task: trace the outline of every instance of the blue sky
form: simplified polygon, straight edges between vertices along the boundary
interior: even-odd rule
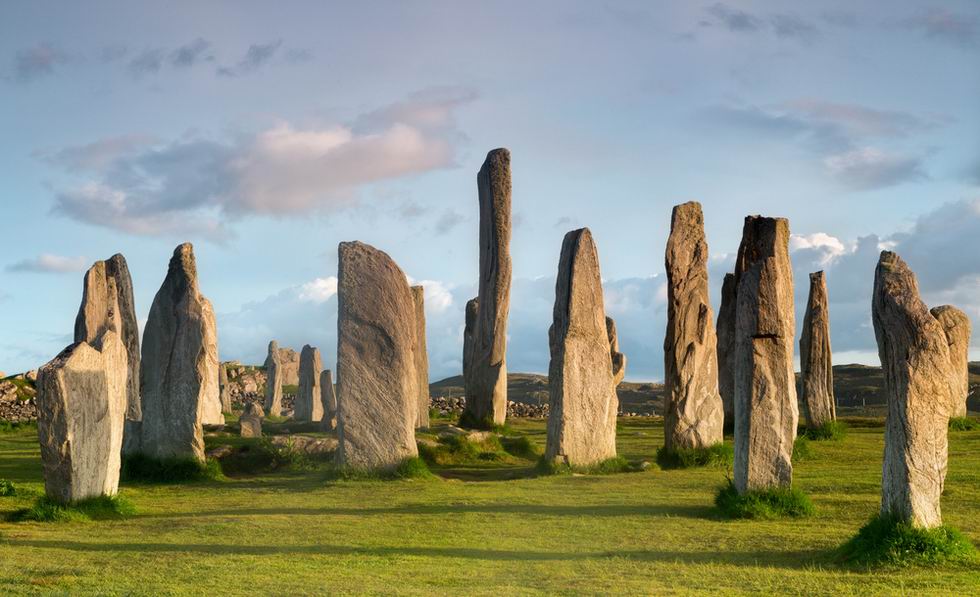
[[[216,304],[222,358],[259,362],[271,337],[288,346],[318,345],[332,367],[336,340],[336,245],[343,240],[361,239],[390,253],[412,279],[426,284],[431,373],[434,378],[459,373],[464,302],[474,294],[477,275],[477,171],[487,151],[504,145],[512,151],[515,228],[513,234],[514,281],[509,356],[511,371],[546,371],[554,279],[562,237],[569,229],[590,226],[599,247],[609,314],[617,319],[630,379],[659,379],[665,321],[663,257],[672,205],[695,198],[705,209],[715,310],[722,273],[731,269],[744,215],[757,213],[790,218],[799,322],[809,271],[827,270],[835,362],[878,362],[870,322],[870,287],[878,250],[893,247],[916,269],[928,304],[953,303],[977,317],[980,303],[980,4],[966,2],[498,2],[248,3],[6,3],[0,10],[0,210],[5,225],[0,264],[0,370],[13,372],[39,366],[68,344],[80,296],[82,271],[94,261],[122,251],[133,273],[139,317],[144,319],[176,243],[194,242],[203,292]]]

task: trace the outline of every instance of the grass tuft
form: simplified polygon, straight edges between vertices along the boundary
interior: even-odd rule
[[[0,497],[7,497],[14,496],[17,492],[16,488],[12,482],[6,479],[0,479]]]
[[[577,473],[598,475],[631,472],[638,472],[640,468],[632,465],[624,456],[617,456],[588,466],[575,466],[542,457],[537,462],[535,469],[539,475],[560,475]]]
[[[136,511],[134,505],[124,498],[117,496],[101,496],[78,501],[68,504],[62,504],[46,496],[41,496],[30,507],[17,510],[8,515],[8,521],[13,522],[33,521],[38,522],[65,522],[120,519],[132,516]]]
[[[522,436],[502,437],[500,440],[503,450],[514,457],[521,458],[528,460],[535,460],[540,457],[540,452],[527,436],[521,435]]]
[[[956,431],[972,431],[980,428],[980,420],[969,417],[950,417],[948,425],[949,430]]]
[[[656,460],[662,469],[676,469],[709,466],[716,466],[724,468],[731,467],[733,460],[733,450],[731,446],[721,443],[704,448],[681,448],[669,449],[663,446],[657,450]]]
[[[846,423],[839,421],[829,421],[816,428],[807,428],[804,433],[805,437],[814,441],[842,441],[846,435],[847,429]]]
[[[730,480],[726,485],[719,489],[715,499],[715,504],[722,514],[730,518],[755,519],[771,519],[785,517],[803,517],[810,516],[815,513],[815,509],[810,499],[800,490],[793,488],[777,488],[749,491],[740,495]]]
[[[812,459],[814,456],[809,444],[809,439],[805,436],[799,436],[794,441],[793,450],[791,458],[791,462],[795,463]]]
[[[431,472],[425,461],[418,457],[412,457],[404,460],[392,469],[378,470],[366,470],[349,467],[335,467],[329,470],[326,476],[327,480],[342,481],[389,480],[425,480],[437,478]]]
[[[37,429],[37,422],[12,422],[4,420],[0,420],[0,433],[7,433],[30,429]]]
[[[927,565],[974,563],[978,561],[977,550],[961,533],[947,526],[928,529],[917,528],[892,516],[877,516],[860,529],[857,535],[838,548],[836,555],[840,562],[863,567],[905,567]]]
[[[142,454],[124,455],[121,472],[121,480],[129,482],[157,483],[161,484],[220,480],[223,476],[220,463],[212,460],[203,463],[193,458],[176,458],[156,459]]]

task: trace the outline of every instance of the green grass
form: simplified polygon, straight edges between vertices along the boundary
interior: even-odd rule
[[[550,460],[542,456],[538,461],[536,467],[536,472],[541,475],[561,475],[568,474],[603,475],[637,471],[641,469],[634,466],[623,456],[616,456],[588,466],[572,466]]]
[[[9,497],[15,495],[17,492],[15,485],[10,481],[6,479],[0,479],[0,497]]]
[[[929,529],[916,528],[893,517],[880,516],[873,519],[859,530],[857,535],[842,545],[837,554],[840,561],[860,567],[891,567],[934,566],[948,564],[969,564],[978,562],[977,549],[960,532],[947,526]]]
[[[807,436],[799,436],[794,440],[793,451],[791,457],[792,463],[795,464],[812,459],[814,455]]]
[[[847,430],[847,424],[841,421],[829,421],[816,428],[807,428],[804,432],[805,437],[810,440],[819,441],[840,441],[845,437]]]
[[[125,498],[117,496],[101,496],[78,501],[68,504],[62,504],[45,496],[38,497],[30,506],[13,511],[6,517],[9,522],[71,522],[101,520],[111,520],[124,518],[134,515],[136,511],[135,506]]]
[[[980,584],[980,566],[954,565],[878,569],[872,574],[835,560],[835,551],[862,527],[879,507],[883,430],[880,421],[848,419],[848,435],[840,442],[810,442],[813,457],[794,466],[793,485],[808,495],[817,509],[812,517],[732,521],[720,517],[712,502],[724,473],[713,467],[650,471],[638,474],[536,476],[533,457],[428,466],[436,481],[396,480],[329,481],[324,470],[277,469],[215,481],[165,484],[123,483],[123,494],[139,507],[136,516],[92,524],[3,523],[6,514],[32,505],[43,484],[36,430],[24,429],[0,435],[0,477],[15,483],[17,494],[0,500],[0,595],[201,595],[210,591],[228,595],[279,594],[652,594],[973,595]],[[949,474],[942,506],[944,521],[976,545],[980,540],[980,433],[950,433]],[[652,461],[664,440],[660,421],[644,417],[619,419],[616,451],[630,462]],[[511,420],[511,433],[499,439],[506,453],[511,438],[521,438],[540,455],[546,438],[545,421]]]
[[[0,433],[7,433],[25,430],[32,430],[36,432],[37,426],[36,422],[11,422],[3,420],[0,420]]]
[[[719,489],[715,499],[715,504],[721,513],[728,518],[761,519],[771,519],[783,517],[797,518],[811,516],[815,513],[815,509],[809,497],[797,488],[775,488],[763,490],[754,490],[739,494],[731,481]]]
[[[385,481],[408,480],[428,480],[437,478],[432,473],[424,460],[420,457],[406,458],[396,467],[390,470],[365,470],[347,467],[336,467],[329,470],[326,479],[336,481]]]
[[[728,469],[733,461],[733,448],[729,445],[720,443],[706,448],[696,448],[688,449],[684,448],[672,449],[661,447],[657,452],[656,459],[659,466],[664,469],[671,469],[712,466]]]
[[[980,428],[980,420],[969,417],[950,417],[948,425],[950,431],[972,431]]]
[[[164,484],[187,482],[196,482],[221,479],[222,475],[220,464],[212,460],[203,463],[193,458],[175,458],[157,459],[141,454],[136,454],[123,457],[121,472],[121,479],[125,481]]]

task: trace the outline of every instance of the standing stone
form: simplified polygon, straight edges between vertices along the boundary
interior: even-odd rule
[[[83,341],[72,344],[40,370],[37,384],[38,430],[44,473],[46,495],[63,504],[102,495],[114,495],[118,488],[122,444],[127,403],[128,354],[119,334],[111,329],[106,329],[101,336],[91,343]]]
[[[480,227],[479,234],[480,254],[478,306],[471,358],[469,362],[471,383],[467,388],[463,420],[474,425],[503,424],[506,418],[507,392],[506,345],[512,268],[509,248],[511,233],[511,189],[510,154],[507,149],[496,149],[489,152],[478,176],[478,185],[480,209]]]
[[[476,328],[478,320],[479,306],[479,298],[475,298],[468,300],[465,306],[465,321],[463,337],[463,370],[464,392],[465,396],[475,395],[478,390],[477,379],[475,375],[474,361]]]
[[[294,409],[294,420],[303,421],[320,422],[324,415],[321,392],[321,380],[322,362],[319,350],[306,344],[302,349],[300,360],[298,392]]]
[[[790,486],[792,482],[792,454],[798,420],[798,410],[793,355],[793,344],[795,329],[792,270],[788,251],[789,225],[786,219],[749,216],[745,219],[742,241],[738,251],[735,274],[737,289],[734,368],[735,380],[735,414],[734,483],[738,492]]]
[[[299,380],[300,353],[290,348],[280,348],[279,350],[282,373],[282,385],[287,386],[298,386]]]
[[[627,359],[625,355],[619,351],[617,328],[614,319],[607,316],[605,319],[606,324],[607,336],[610,346],[610,354],[612,366],[614,387],[621,383],[625,376]]]
[[[801,381],[802,401],[808,429],[817,429],[828,423],[836,420],[829,324],[829,306],[824,271],[809,274],[810,288],[800,341]]]
[[[666,249],[665,260],[668,283],[668,319],[664,345],[665,367],[665,446],[668,450],[705,448],[723,442],[724,409],[718,390],[717,343],[708,294],[708,276],[707,271],[708,249],[705,239],[702,209],[698,202],[689,202],[673,207],[671,230]]]
[[[616,457],[616,424],[618,405],[609,334],[605,317],[598,254],[590,230],[584,228],[567,233],[563,241],[556,285],[556,297],[549,337],[551,358],[549,369],[549,411],[545,457],[549,460],[573,466],[587,466]]]
[[[267,359],[264,364],[266,372],[266,380],[264,408],[267,415],[274,416],[280,416],[282,409],[282,389],[283,381],[282,379],[283,371],[280,351],[277,342],[274,340],[269,343]]]
[[[734,420],[734,363],[735,315],[737,292],[734,273],[727,273],[724,278],[721,293],[721,302],[716,326],[717,344],[718,379],[719,393],[722,400],[726,425],[732,427]]]
[[[969,317],[962,311],[950,305],[944,305],[931,309],[931,313],[943,327],[947,340],[951,362],[952,372],[952,380],[954,384],[953,403],[951,413],[951,417],[967,417],[967,401],[969,390],[968,354],[971,332],[971,323]]]
[[[205,350],[203,386],[203,397],[204,411],[202,417],[202,423],[208,425],[223,425],[225,421],[222,412],[222,405],[220,391],[220,363],[218,354],[216,317],[211,302],[202,296],[204,317]]]
[[[888,404],[883,468],[881,514],[894,516],[917,527],[930,528],[942,525],[940,498],[943,489],[947,457],[947,426],[957,384],[953,377],[947,338],[942,325],[929,311],[921,299],[915,275],[898,255],[889,251],[882,251],[876,268],[872,304],[872,317],[884,379],[884,386]]]
[[[338,464],[356,469],[393,469],[405,460],[418,455],[414,432],[418,406],[418,394],[414,350],[416,331],[414,301],[404,273],[387,254],[361,242],[342,242],[339,246],[338,289],[338,424],[339,446],[337,450]]]
[[[227,413],[231,413],[233,409],[231,391],[228,380],[227,369],[223,364],[219,364],[219,387],[222,412]]]
[[[428,362],[426,336],[426,324],[424,308],[424,288],[420,286],[411,286],[415,310],[416,332],[415,357],[418,390],[418,409],[416,423],[416,428],[426,428],[430,425],[429,416],[430,398],[428,376]]]
[[[239,420],[240,430],[240,436],[247,438],[258,438],[262,437],[262,422],[264,413],[262,408],[257,402],[252,402],[247,404],[244,411]]]
[[[331,431],[336,428],[337,416],[337,400],[334,388],[331,371],[329,370],[323,370],[321,374],[321,382],[320,382],[323,417],[321,420],[321,429],[324,431]]]
[[[213,311],[209,303],[199,292],[196,265],[192,244],[186,243],[176,248],[170,261],[167,275],[152,304],[144,330],[141,365],[141,389],[143,413],[141,452],[153,458],[188,457],[205,461],[202,425],[208,400],[215,399],[208,395],[217,384],[217,374],[213,362],[217,353],[213,325]]]

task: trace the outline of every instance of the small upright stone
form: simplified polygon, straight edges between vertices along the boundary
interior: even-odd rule
[[[549,369],[549,410],[545,459],[573,466],[589,466],[616,456],[616,427],[618,403],[609,335],[604,309],[598,253],[590,231],[584,228],[567,233],[563,241],[556,285],[556,297],[549,337],[551,359]]]
[[[332,431],[336,428],[337,406],[337,400],[331,371],[326,369],[321,372],[321,383],[320,381],[323,416],[321,420],[321,429],[324,431]]]
[[[734,273],[727,273],[724,278],[721,293],[721,300],[716,327],[717,343],[718,380],[719,392],[723,405],[726,424],[730,427],[734,424],[734,363],[735,315],[737,292]]]
[[[322,363],[319,350],[306,344],[301,350],[299,374],[299,384],[294,411],[294,420],[301,421],[319,422],[323,417],[323,410],[320,381]]]
[[[267,378],[265,390],[265,397],[264,408],[267,415],[276,416],[280,416],[282,409],[282,400],[283,370],[280,351],[276,341],[272,340],[269,344],[267,358],[264,364]]]
[[[510,152],[506,149],[496,149],[489,152],[478,176],[480,215],[479,243],[480,253],[478,309],[469,364],[470,371],[463,420],[473,425],[504,424],[506,416],[507,390],[506,346],[512,269],[510,253],[511,221],[511,187]]]
[[[836,420],[829,324],[829,304],[824,271],[809,274],[810,288],[800,341],[801,380],[802,400],[808,429],[817,429],[828,423]]]
[[[479,298],[474,298],[467,301],[465,308],[465,321],[463,337],[463,368],[464,392],[466,396],[477,394],[477,376],[475,375],[474,360],[476,330],[479,308]]]
[[[889,251],[882,251],[876,268],[872,301],[872,318],[883,374],[888,410],[886,420],[881,509],[882,515],[893,516],[916,527],[930,528],[942,525],[940,502],[946,469],[948,420],[953,403],[953,393],[957,383],[953,378],[947,338],[942,325],[929,311],[921,299],[915,275],[898,255]]]
[[[205,340],[204,345],[205,351],[203,363],[204,368],[203,377],[203,399],[204,411],[202,417],[202,423],[208,425],[224,425],[224,419],[220,391],[220,363],[218,354],[216,317],[211,302],[202,296],[204,330]]]
[[[674,206],[671,223],[671,232],[667,243],[665,261],[668,283],[668,318],[664,345],[665,367],[665,447],[669,450],[706,448],[723,441],[724,411],[718,388],[717,344],[708,294],[708,276],[707,271],[708,249],[704,234],[704,224],[701,206],[695,201]]]
[[[228,382],[227,369],[224,364],[219,364],[219,387],[221,407],[223,413],[231,413],[233,408],[232,403],[231,389]]]
[[[798,421],[798,410],[793,355],[795,324],[793,293],[793,275],[788,251],[789,227],[787,219],[749,216],[745,220],[742,241],[738,251],[735,270],[737,293],[735,337],[735,433],[733,479],[737,492],[792,486],[792,454]]]
[[[968,352],[971,334],[971,323],[969,317],[962,311],[950,305],[943,305],[932,309],[931,313],[943,327],[947,340],[951,362],[952,374],[952,379],[954,386],[953,403],[951,413],[951,417],[967,417],[967,401],[969,390]]]
[[[619,351],[618,337],[616,325],[614,319],[606,316],[606,325],[607,335],[610,346],[610,354],[612,366],[614,387],[621,383],[625,376],[627,360],[625,355]]]
[[[195,260],[192,245],[186,242],[176,248],[170,262],[167,275],[151,306],[143,337],[141,368],[141,387],[143,414],[141,451],[152,458],[189,457],[205,461],[202,425],[208,399],[217,401],[216,341],[213,324],[213,312],[209,302],[200,294]]]
[[[262,421],[264,417],[263,409],[257,402],[249,402],[239,420],[240,430],[240,436],[247,438],[258,438],[262,437]]]
[[[427,428],[429,424],[429,411],[430,401],[428,377],[428,361],[426,339],[426,324],[424,308],[424,288],[420,286],[412,286],[411,289],[415,308],[416,330],[415,358],[418,387],[418,409],[416,423],[416,428]]]
[[[387,254],[361,242],[342,242],[339,246],[338,289],[338,428],[339,444],[337,455],[339,465],[361,470],[389,470],[418,455],[414,432],[418,406],[418,395],[414,349],[416,334],[414,301],[404,273]]]
[[[72,344],[40,370],[37,384],[38,430],[47,496],[63,504],[104,495],[114,495],[118,488],[124,425],[127,403],[128,354],[120,336],[113,329],[106,329],[91,345],[84,341]]]

